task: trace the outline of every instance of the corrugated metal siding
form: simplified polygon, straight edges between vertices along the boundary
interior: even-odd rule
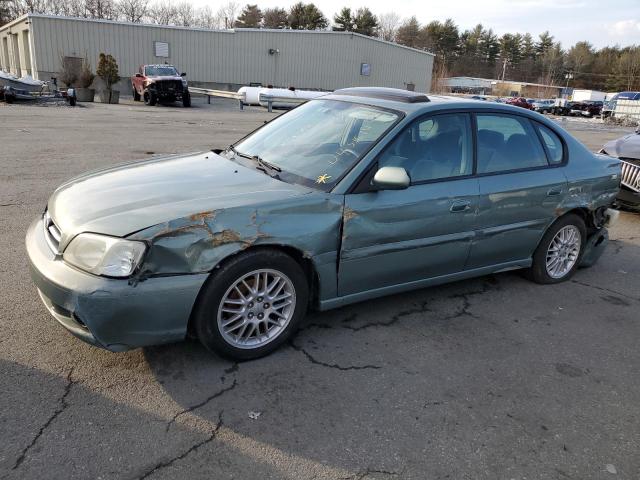
[[[121,76],[128,77],[136,72],[140,64],[169,62],[175,64],[180,71],[187,71],[190,81],[236,84],[260,83],[303,88],[333,89],[352,86],[381,86],[405,88],[408,83],[415,84],[416,90],[427,92],[430,86],[433,61],[432,55],[357,35],[333,33],[257,30],[217,31],[186,29],[34,16],[31,20],[37,66],[39,72],[56,72],[59,68],[59,55],[88,57],[94,69],[100,51],[114,55],[119,64]],[[154,57],[153,41],[169,42],[170,55],[168,59]],[[371,76],[359,75],[362,62],[371,64]],[[280,54],[270,55],[269,49],[278,49]]]

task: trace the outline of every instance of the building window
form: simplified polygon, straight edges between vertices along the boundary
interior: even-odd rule
[[[169,43],[156,41],[155,43],[154,41],[154,53],[155,57],[167,58],[170,56],[169,53]]]
[[[370,76],[371,70],[371,65],[367,63],[362,63],[361,66],[360,74],[363,76]]]

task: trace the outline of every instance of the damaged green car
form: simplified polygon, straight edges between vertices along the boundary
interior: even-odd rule
[[[607,243],[607,213],[619,190],[621,165],[617,159],[592,154],[565,131],[539,114],[504,105],[461,100],[381,88],[344,89],[311,101],[271,121],[226,150],[154,159],[108,168],[72,179],[54,191],[42,216],[34,221],[25,236],[32,277],[47,309],[68,331],[86,342],[114,351],[177,341],[193,334],[211,351],[240,360],[267,355],[290,338],[309,309],[329,309],[370,298],[511,269],[522,269],[537,283],[557,283],[572,277],[578,267],[592,265]]]

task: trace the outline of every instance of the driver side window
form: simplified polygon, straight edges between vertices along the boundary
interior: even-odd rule
[[[441,179],[471,175],[473,170],[473,146],[471,134],[471,123],[468,113],[435,115],[417,120],[404,129],[387,147],[378,160],[379,167],[394,166],[405,168],[411,179],[412,184]]]

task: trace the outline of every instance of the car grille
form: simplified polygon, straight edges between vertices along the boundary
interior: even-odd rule
[[[165,81],[160,81],[156,82],[156,88],[159,92],[166,93],[177,93],[182,92],[182,80],[167,80]]]
[[[628,188],[636,192],[640,192],[640,165],[636,164],[624,159],[620,159],[622,163],[622,176],[621,183]]]
[[[59,229],[55,224],[47,211],[46,211],[43,217],[44,233],[47,244],[54,254],[59,254],[59,245],[61,237],[61,233]]]

